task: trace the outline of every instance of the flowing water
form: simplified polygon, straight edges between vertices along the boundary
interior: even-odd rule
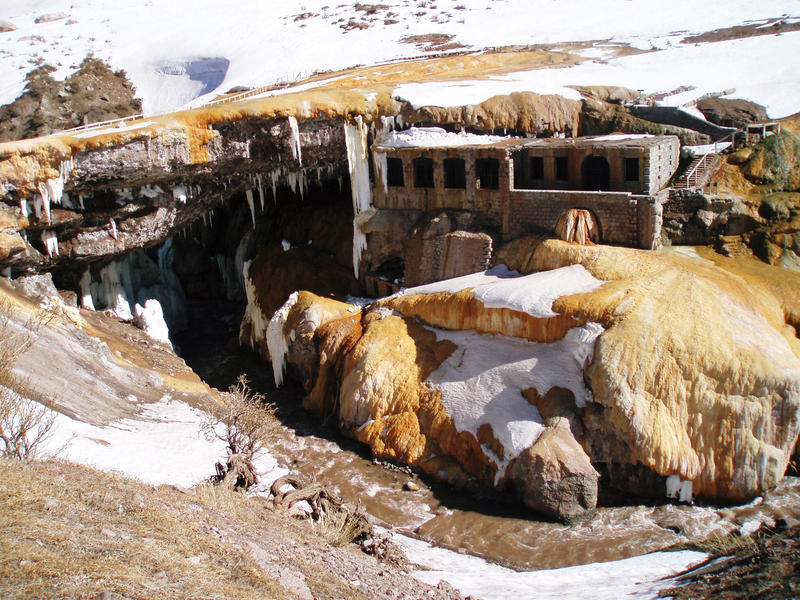
[[[230,318],[220,320],[220,314],[231,314],[235,307],[227,303],[192,301],[190,309],[190,329],[177,340],[185,361],[210,384],[223,390],[241,373],[246,373],[252,388],[265,393],[278,407],[278,416],[285,427],[269,450],[281,465],[333,489],[347,502],[360,503],[374,520],[385,527],[410,534],[440,546],[472,554],[517,569],[548,569],[627,558],[743,528],[747,532],[763,521],[768,525],[782,518],[790,523],[800,522],[800,478],[787,477],[777,488],[745,506],[720,508],[695,505],[600,507],[592,517],[572,527],[542,520],[539,516],[497,496],[456,490],[414,475],[409,470],[374,462],[365,446],[343,437],[337,430],[324,426],[300,407],[302,390],[289,384],[275,391],[270,366],[248,351],[232,350]],[[408,492],[403,485],[412,480],[420,489]]]

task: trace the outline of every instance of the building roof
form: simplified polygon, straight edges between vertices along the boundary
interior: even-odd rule
[[[438,127],[412,128],[406,130],[390,132],[375,143],[375,150],[390,151],[401,149],[411,149],[470,148],[482,148],[491,147],[517,149],[545,146],[556,149],[595,147],[599,145],[618,148],[645,148],[659,145],[668,140],[678,139],[673,136],[642,134],[616,134],[596,136],[586,136],[571,138],[540,138],[508,137],[448,132]]]

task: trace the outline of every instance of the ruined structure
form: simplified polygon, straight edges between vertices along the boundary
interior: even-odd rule
[[[595,137],[530,139],[448,134],[438,128],[405,132],[393,132],[373,145],[376,179],[373,191],[373,206],[377,210],[366,229],[375,234],[366,247],[368,278],[376,294],[382,292],[380,279],[399,278],[401,263],[405,265],[405,285],[418,284],[485,269],[492,254],[492,245],[536,232],[555,233],[560,219],[576,208],[591,214],[589,228],[596,242],[651,249],[660,245],[662,206],[668,197],[664,190],[678,167],[681,145],[675,136],[615,135]]]

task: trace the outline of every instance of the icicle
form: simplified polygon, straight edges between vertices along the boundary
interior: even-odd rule
[[[84,195],[83,194],[79,194],[79,203],[81,210],[85,210],[84,197]]]
[[[10,280],[12,277],[12,271],[10,266],[7,267],[2,270],[2,276]]]
[[[90,270],[88,268],[81,277],[79,285],[81,294],[81,304],[82,308],[92,310],[94,311],[95,309],[91,293],[91,283],[92,283]]]
[[[384,193],[388,193],[387,166],[387,157],[386,153],[380,152],[375,152],[373,155],[376,177],[381,181],[383,187]]]
[[[58,242],[57,236],[55,232],[51,230],[46,230],[42,232],[41,239],[44,245],[46,250],[49,257],[51,257],[59,255],[59,251]]]
[[[115,221],[112,217],[109,220],[110,234],[113,239],[116,240],[118,239],[118,235],[117,228]]]
[[[255,230],[256,223],[256,219],[254,202],[254,198],[252,190],[248,189],[245,193],[250,211],[253,227]]]
[[[50,223],[51,219],[50,206],[50,198],[47,186],[43,183],[39,183],[38,187],[40,194],[36,196],[35,203],[35,211],[37,219],[41,219],[43,214],[45,217],[47,222]]]
[[[220,275],[223,281],[223,284],[226,290],[228,286],[227,265],[226,257],[221,252],[216,255],[216,260]]]
[[[276,169],[270,172],[271,185],[272,189],[273,200],[277,200],[277,188],[280,177],[280,170]]]
[[[20,209],[23,217],[27,218],[29,214],[28,209],[28,203],[26,199],[22,198],[20,198]]]
[[[263,213],[264,210],[265,203],[264,192],[262,182],[262,177],[259,173],[256,178],[258,188],[259,198],[261,209]]]
[[[288,119],[290,129],[292,137],[292,150],[293,156],[300,166],[302,164],[301,143],[300,141],[298,124],[296,118],[293,116],[289,116]]]
[[[282,386],[286,362],[286,356],[288,352],[288,345],[289,341],[284,333],[284,328],[289,313],[298,300],[298,292],[293,292],[285,304],[274,313],[267,326],[266,335],[267,344],[273,369],[274,380],[277,387]],[[289,337],[294,338],[293,331]],[[248,290],[248,298],[250,293]],[[250,305],[248,301],[248,309]]]
[[[371,192],[369,178],[369,172],[367,160],[367,129],[360,115],[355,118],[355,123],[345,122],[344,127],[351,186],[354,217],[353,262],[355,276],[358,277],[361,255],[366,246],[366,237],[357,224],[355,220],[359,214],[371,208]]]

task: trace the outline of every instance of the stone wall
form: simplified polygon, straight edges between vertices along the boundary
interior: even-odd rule
[[[406,269],[405,286],[419,285],[485,270],[490,266],[492,254],[492,238],[484,233],[475,233],[464,231],[457,231],[433,237],[413,238],[408,241],[406,257]]]
[[[559,217],[567,210],[573,208],[588,209],[593,213],[600,228],[600,239],[602,243],[619,244],[636,247],[650,247],[649,240],[644,242],[639,239],[639,221],[640,203],[649,207],[656,203],[652,197],[615,192],[592,192],[513,190],[511,194],[508,239],[513,239],[537,231],[553,231]],[[653,214],[644,209],[645,214]]]

